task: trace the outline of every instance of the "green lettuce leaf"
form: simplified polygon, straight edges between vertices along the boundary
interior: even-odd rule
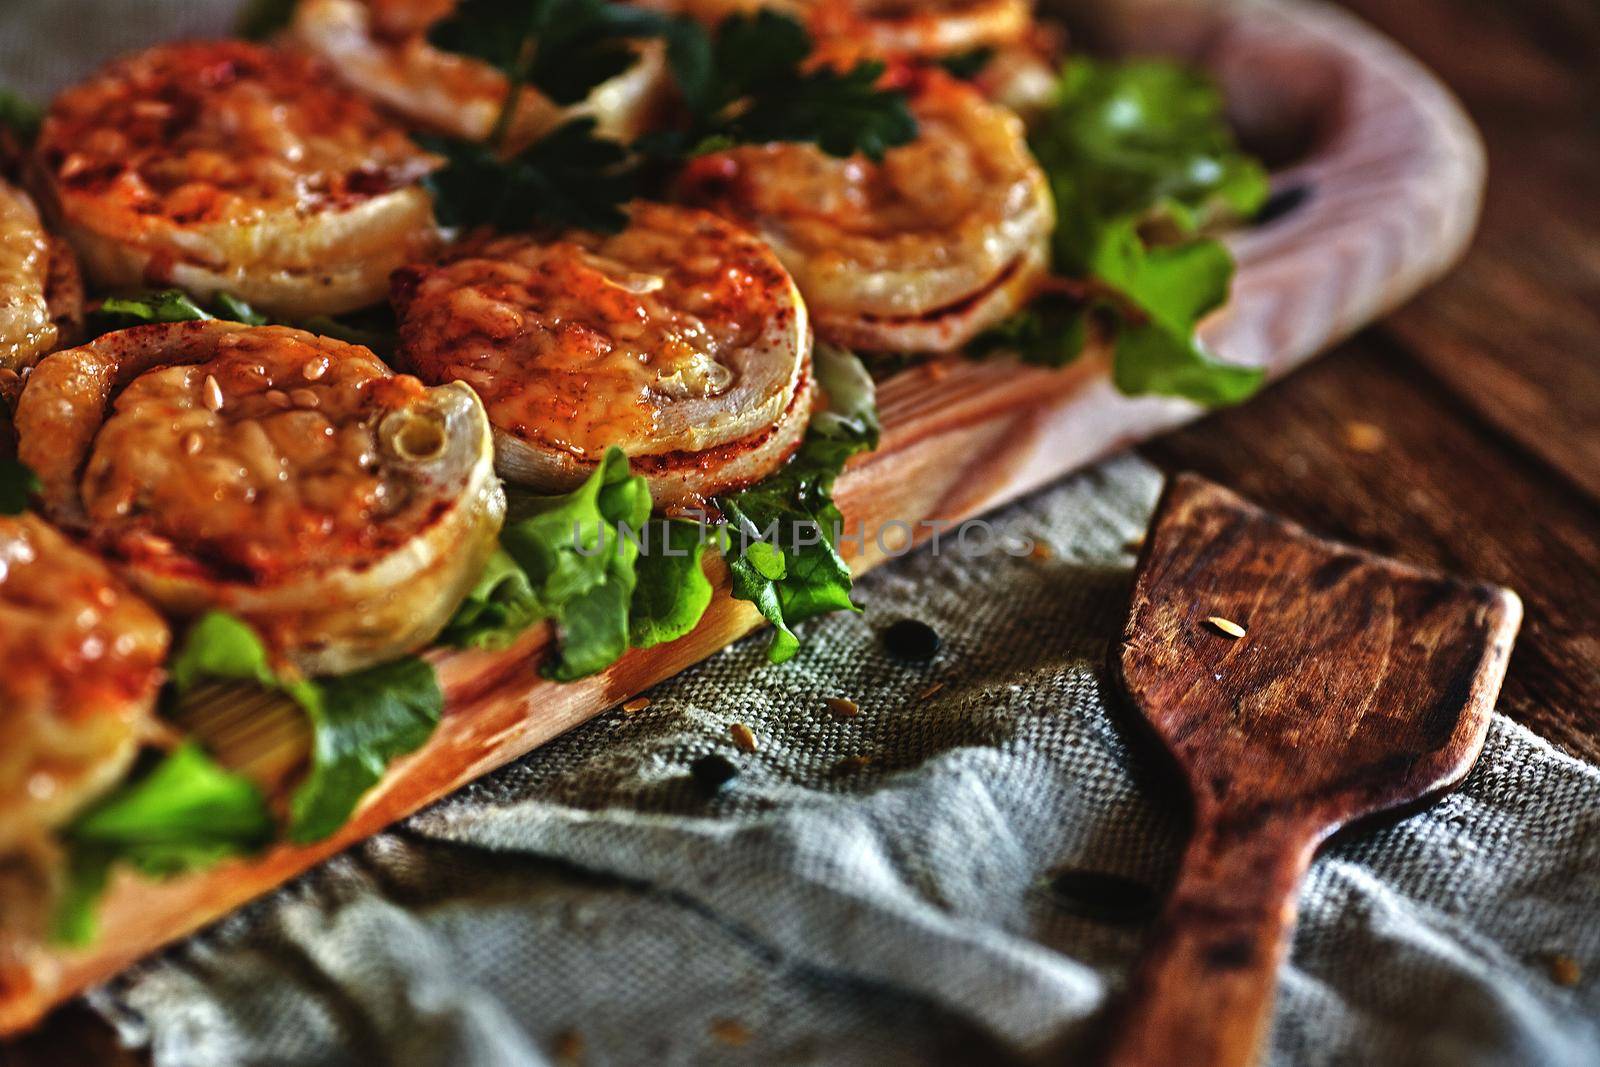
[[[13,459],[0,458],[0,515],[19,515],[27,509],[31,497],[40,490],[40,483],[33,471],[23,464]]]
[[[491,557],[484,571],[441,636],[441,642],[457,647],[496,650],[506,648],[526,629],[546,617],[526,572],[501,548]]]
[[[630,644],[637,648],[647,648],[677,640],[693,630],[708,608],[713,595],[713,588],[703,569],[703,559],[708,540],[702,525],[681,521],[653,521],[647,526],[648,538],[636,564],[637,578],[629,613]]]
[[[1269,185],[1261,165],[1240,151],[1226,123],[1223,102],[1215,87],[1200,75],[1168,63],[1149,61],[1118,63],[1076,58],[1064,67],[1053,108],[1030,137],[1031,146],[1049,176],[1060,220],[1053,241],[1053,265],[1059,275],[1091,281],[1094,296],[1075,305],[1049,296],[980,339],[973,351],[1012,350],[1031,362],[1059,366],[1078,357],[1090,335],[1089,320],[1101,322],[1114,338],[1116,385],[1125,392],[1176,395],[1209,404],[1237,403],[1260,386],[1262,372],[1211,360],[1195,338],[1199,321],[1226,301],[1233,272],[1232,257],[1221,243],[1201,235],[1201,227],[1217,221],[1251,216],[1265,200]]]
[[[162,877],[211,865],[227,857],[254,852],[271,841],[275,827],[264,797],[251,780],[220,768],[195,745],[186,743],[166,756],[147,773],[136,776],[78,817],[62,834],[68,853],[68,884],[55,912],[53,939],[75,946],[94,940],[95,908],[113,865],[124,862],[147,876]]]
[[[544,667],[546,675],[562,682],[593,674],[619,659],[629,647],[629,611],[637,578],[638,543],[620,531],[641,531],[650,518],[651,500],[646,480],[630,474],[627,458],[619,449],[611,448],[587,483],[567,495],[539,499],[528,516],[508,525],[501,535],[502,548],[522,567],[544,616],[555,620],[560,636],[559,653]]]
[[[316,680],[283,678],[273,669],[264,644],[248,624],[223,612],[210,612],[194,624],[168,670],[180,695],[205,679],[244,681],[285,693],[305,711],[312,729],[311,769],[291,798],[289,836],[300,843],[318,840],[336,831],[393,759],[420,748],[431,735],[443,711],[443,699],[432,665],[412,656],[343,676]]]
[[[266,325],[270,320],[241,299],[227,292],[216,293],[208,309],[183,290],[169,289],[107,297],[93,312],[94,324],[101,333],[149,323],[170,323],[221,319],[252,325]]]
[[[775,663],[791,659],[801,644],[792,627],[808,619],[838,610],[859,610],[850,598],[853,576],[836,546],[843,519],[832,499],[833,483],[850,457],[876,448],[879,434],[872,380],[858,360],[847,352],[818,345],[815,362],[818,381],[830,398],[827,410],[816,415],[798,452],[782,469],[754,487],[720,499],[717,505],[730,522],[730,538],[725,554],[731,574],[733,595],[754,604],[775,629],[768,657]]]
[[[41,105],[13,91],[0,89],[0,128],[10,132],[22,146],[31,145],[36,138],[46,113]]]

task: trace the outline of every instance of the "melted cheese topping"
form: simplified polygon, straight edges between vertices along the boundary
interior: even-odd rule
[[[769,428],[788,402],[799,373],[806,338],[792,283],[770,251],[750,236],[705,212],[637,203],[629,227],[612,237],[576,232],[546,243],[527,237],[501,237],[466,246],[441,265],[419,269],[399,285],[403,356],[426,381],[464,380],[481,395],[494,426],[519,438],[596,460],[613,443],[635,455],[711,446],[750,432],[749,415]]]
[[[383,554],[417,533],[427,522],[430,500],[416,492],[410,470],[392,463],[378,436],[385,415],[423,399],[424,389],[415,378],[395,377],[365,349],[319,342],[295,331],[266,328],[223,336],[213,357],[198,364],[161,367],[138,376],[123,389],[95,439],[82,475],[81,498],[97,538],[123,558],[144,559],[177,553],[208,565],[217,575],[265,580],[338,561],[346,564]]]
[[[685,198],[749,224],[768,240],[797,281],[820,324],[829,317],[909,318],[939,313],[991,287],[1021,259],[1039,255],[1054,226],[1054,209],[1046,178],[1028,150],[1020,120],[986,101],[973,88],[932,71],[915,88],[912,106],[920,127],[915,142],[889,152],[880,164],[861,156],[836,159],[812,145],[788,144],[743,147],[699,158],[687,168],[680,188]]]
[[[310,59],[235,41],[168,44],[124,59],[58,97],[41,132],[38,151],[66,200],[93,199],[106,202],[102,210],[121,212],[120,225],[132,229],[252,220],[271,210],[311,213],[344,208],[409,184],[429,170],[433,161],[366,102],[332,84],[326,70]]]

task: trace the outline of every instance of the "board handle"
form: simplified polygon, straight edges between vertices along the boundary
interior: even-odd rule
[[[1198,818],[1176,884],[1131,983],[1116,1030],[1109,1039],[1108,1067],[1248,1067],[1256,1062],[1271,1021],[1278,966],[1285,955],[1295,919],[1298,890],[1320,837],[1314,824],[1285,817],[1270,820]]]

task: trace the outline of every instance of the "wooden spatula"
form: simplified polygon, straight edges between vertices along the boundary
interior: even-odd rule
[[[1196,476],[1180,476],[1169,484],[1144,547],[1129,622],[1111,665],[1123,688],[1185,773],[1193,799],[1193,829],[1180,874],[1110,1039],[1114,1067],[1242,1067],[1255,1061],[1270,1021],[1276,973],[1293,927],[1298,887],[1320,842],[1352,821],[1420,801],[1461,781],[1479,755],[1523,610],[1510,590],[1441,577],[1321,539]]]

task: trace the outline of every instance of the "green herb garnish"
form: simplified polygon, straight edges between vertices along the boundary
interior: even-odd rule
[[[82,945],[94,940],[96,905],[113,866],[122,862],[151,877],[164,877],[214,864],[224,858],[254,852],[272,840],[275,827],[264,797],[251,780],[220,768],[192,742],[177,748],[144,774],[136,776],[80,815],[62,834],[68,855],[68,884],[55,910],[53,940],[70,945]]]
[[[819,345],[814,359],[818,381],[829,396],[828,410],[815,415],[801,448],[786,466],[753,488],[719,499],[718,506],[731,522],[731,542],[726,555],[732,577],[734,597],[753,603],[776,629],[768,653],[774,663],[793,657],[800,645],[792,627],[808,619],[838,610],[859,610],[850,599],[853,577],[837,546],[843,519],[832,498],[833,483],[850,457],[876,448],[879,434],[872,380],[854,355]]]
[[[0,458],[0,515],[19,515],[27,509],[31,497],[38,493],[41,487],[38,477],[30,468],[13,459]]]
[[[181,695],[203,679],[243,681],[285,693],[306,712],[312,729],[311,770],[291,796],[289,838],[301,842],[317,841],[342,827],[362,795],[382,777],[389,762],[420,747],[430,737],[442,714],[443,700],[432,666],[413,656],[343,676],[314,680],[283,678],[272,668],[265,646],[248,624],[224,612],[210,612],[194,624],[170,667],[172,681]]]
[[[1115,382],[1124,392],[1175,395],[1210,404],[1233,403],[1248,397],[1263,380],[1260,370],[1217,363],[1199,345],[1195,331],[1203,316],[1226,302],[1233,271],[1232,257],[1220,242],[1202,235],[1202,226],[1221,218],[1249,218],[1267,196],[1267,179],[1260,165],[1240,151],[1225,121],[1221,96],[1205,78],[1170,64],[1145,61],[1117,64],[1077,58],[1064,68],[1053,107],[1032,135],[1031,146],[1049,176],[1060,220],[1053,241],[1053,266],[1059,276],[1089,280],[1093,295],[1076,306],[1048,298],[979,339],[974,351],[1015,350],[1026,360],[1058,367],[1081,354],[1093,317],[1108,327],[1115,341]]]

